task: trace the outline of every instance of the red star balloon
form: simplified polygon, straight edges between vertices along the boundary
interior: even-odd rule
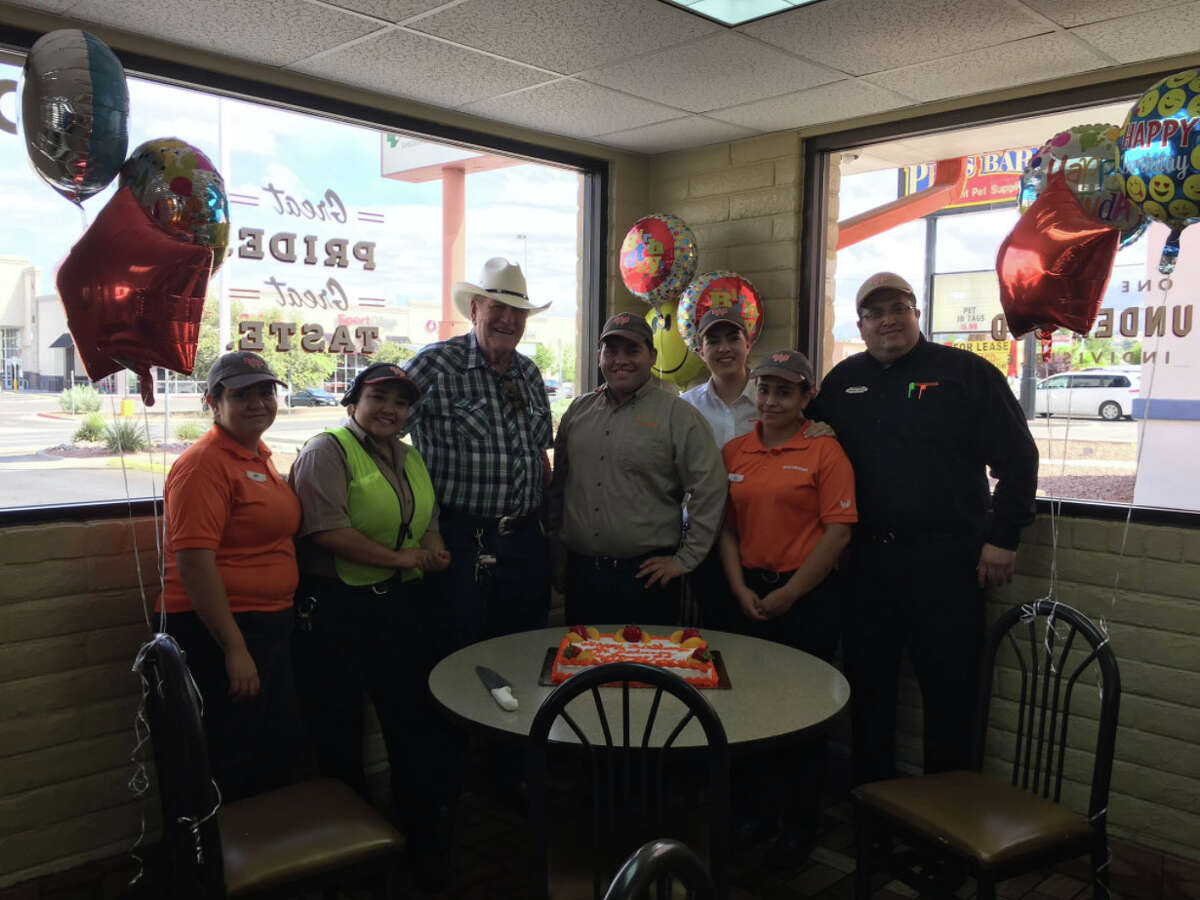
[[[89,377],[94,381],[125,366],[140,375],[142,398],[148,407],[154,403],[151,367],[161,366],[186,374],[194,367],[200,322],[213,256],[211,247],[188,243],[169,236],[148,217],[128,188],[118,190],[73,248],[58,272],[57,285],[75,344]]]
[[[1095,322],[1111,272],[1120,239],[1119,229],[1101,224],[1085,213],[1060,174],[1028,209],[999,248],[996,264],[1002,304],[1010,331],[1016,338],[1036,329],[1045,338],[1059,326],[1084,335]]]

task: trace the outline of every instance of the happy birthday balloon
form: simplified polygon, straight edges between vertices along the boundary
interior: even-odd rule
[[[229,209],[223,179],[207,156],[192,145],[175,138],[161,138],[145,142],[137,147],[121,169],[119,186],[129,188],[149,217],[174,238],[212,248],[214,273],[224,260],[229,236]]]
[[[1150,223],[1139,206],[1130,201],[1125,195],[1122,177],[1117,172],[1117,142],[1121,135],[1121,129],[1115,125],[1092,124],[1074,126],[1053,136],[1035,152],[1025,167],[1020,180],[1019,208],[1023,214],[1044,191],[1051,175],[1061,172],[1084,212],[1100,223],[1118,228],[1121,233],[1121,248],[1137,241]]]
[[[670,381],[680,386],[685,386],[705,373],[706,367],[703,360],[688,349],[675,327],[676,304],[670,300],[661,304],[658,309],[649,311],[645,317],[653,333],[653,344],[658,354],[656,362],[652,369],[654,375],[664,381]]]
[[[104,189],[114,179],[124,160],[128,142],[129,95],[124,70],[112,51],[98,37],[75,28],[48,32],[33,44],[25,61],[21,94],[21,119],[27,152],[36,171],[54,189],[77,204]]]
[[[680,218],[667,214],[655,214],[638,220],[626,235],[621,248],[619,266],[623,281],[630,292],[646,302],[658,307],[664,302],[676,300],[695,274],[698,252],[695,238],[690,228]]]
[[[737,310],[747,328],[749,343],[753,344],[762,329],[762,304],[760,296],[752,283],[744,277],[729,271],[717,271],[700,274],[690,283],[678,303],[677,329],[688,348],[695,352],[699,349],[696,330],[700,320],[710,307],[732,307]]]
[[[1042,194],[1027,211],[999,247],[996,264],[1001,302],[1009,329],[1016,338],[1036,329],[1044,339],[1060,326],[1083,335],[1089,332],[1098,314],[1118,248],[1119,233],[1115,227],[1100,224],[1082,210],[1061,173],[1054,174]]]
[[[1200,69],[1190,69],[1164,78],[1149,88],[1131,109],[1119,140],[1118,172],[1122,177],[1126,196],[1141,208],[1148,217],[1164,223],[1171,229],[1158,266],[1161,274],[1170,274],[1174,269],[1179,251],[1179,241],[1182,230],[1200,220]]]

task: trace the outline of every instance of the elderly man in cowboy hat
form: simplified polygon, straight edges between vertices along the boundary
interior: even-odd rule
[[[531,303],[520,266],[498,257],[486,261],[478,284],[455,283],[452,296],[459,311],[472,322],[472,331],[426,347],[407,365],[407,373],[424,394],[408,419],[408,432],[426,461],[438,499],[442,533],[453,562],[439,578],[444,612],[451,617],[437,650],[442,654],[485,638],[545,626],[549,607],[551,572],[549,552],[539,515],[550,470],[546,450],[553,445],[551,415],[542,376],[532,361],[517,351],[528,317],[549,307]]]

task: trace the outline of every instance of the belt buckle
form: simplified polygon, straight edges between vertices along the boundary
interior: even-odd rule
[[[776,572],[769,570],[760,570],[760,578],[764,583],[773,585],[779,583],[781,579],[781,573]]]
[[[501,516],[497,522],[497,536],[507,536],[513,533],[513,527],[519,517],[513,516]]]
[[[897,536],[894,531],[888,530],[881,534],[878,539],[879,543],[888,544],[897,542]]]

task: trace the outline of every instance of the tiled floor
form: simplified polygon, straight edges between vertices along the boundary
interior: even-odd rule
[[[481,900],[525,896],[527,837],[524,818],[498,805],[482,792],[466,793],[460,805],[459,837],[454,859],[452,885],[443,893],[432,895],[421,892],[411,883],[407,885],[413,896]],[[791,872],[768,872],[760,865],[764,846],[731,861],[732,900],[810,900],[851,900],[854,896],[854,840],[847,803],[828,809],[819,845],[805,865]],[[1002,882],[997,893],[1006,900],[1066,900],[1092,896],[1087,884],[1070,873],[1049,871]],[[917,890],[881,875],[875,878],[874,900],[906,900],[920,896]],[[975,897],[974,885],[970,878],[955,894],[963,899]],[[1113,900],[1135,896],[1114,891]],[[355,893],[352,900],[364,900],[368,895]]]

